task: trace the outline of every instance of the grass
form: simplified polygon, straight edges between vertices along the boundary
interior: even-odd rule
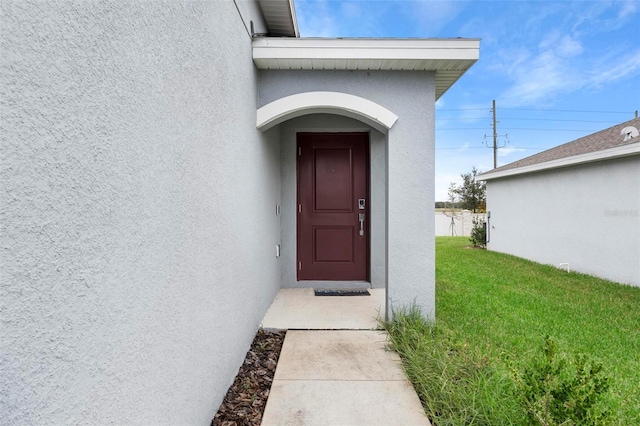
[[[406,371],[422,400],[428,415],[437,425],[480,424],[526,424],[525,413],[514,397],[515,389],[509,365],[522,367],[542,345],[547,334],[558,341],[560,350],[572,354],[582,353],[603,363],[606,375],[612,379],[611,388],[603,402],[615,413],[611,423],[620,425],[640,424],[640,288],[626,286],[578,273],[567,273],[553,267],[498,253],[470,248],[467,237],[437,237],[436,242],[436,326],[423,322],[419,312],[412,310],[399,313],[393,322],[385,324],[395,348],[404,360]]]

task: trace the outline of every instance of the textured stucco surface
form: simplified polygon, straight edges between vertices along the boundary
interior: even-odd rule
[[[281,281],[274,247],[280,239],[279,221],[274,212],[280,196],[279,136],[277,128],[264,134],[256,131],[257,73],[252,63],[250,38],[232,1],[207,2],[2,2],[0,90],[1,104],[1,275],[2,424],[208,424],[234,377],[255,332]],[[258,9],[241,1],[240,7],[249,15]]]
[[[296,194],[297,176],[296,133],[301,132],[370,132],[370,201],[371,228],[370,243],[370,286],[374,288],[385,288],[385,274],[386,251],[385,236],[385,216],[386,212],[385,193],[385,154],[386,136],[359,121],[337,115],[325,114],[312,114],[286,121],[280,125],[281,145],[281,164],[282,212],[281,221],[282,243],[281,271],[282,277],[282,288],[335,287],[358,287],[350,283],[297,281],[296,260]]]
[[[388,109],[399,117],[387,136],[386,156],[387,184],[387,238],[387,296],[392,308],[416,303],[427,317],[435,316],[435,255],[433,206],[434,202],[434,119],[435,99],[434,76],[432,72],[300,71],[261,71],[259,78],[259,107],[277,99],[297,93],[313,91],[335,91],[359,96],[374,102]]]
[[[489,180],[487,184],[487,202],[490,213],[491,238],[488,248],[530,259],[538,262],[557,266],[561,263],[569,263],[569,269],[640,287],[640,156],[635,156],[501,179]]]

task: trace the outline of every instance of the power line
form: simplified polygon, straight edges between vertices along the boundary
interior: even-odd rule
[[[502,117],[501,120],[512,120],[535,121],[559,122],[581,122],[598,123],[602,123],[619,124],[613,121],[597,120],[586,120],[564,119],[554,119],[532,118],[508,117]]]
[[[478,147],[466,146],[461,146],[459,147],[446,147],[434,148],[437,150],[457,150],[476,149],[486,149],[486,147],[482,146]],[[514,149],[523,150],[542,150],[545,148],[533,147],[513,147]]]
[[[508,127],[508,131],[513,129],[518,130],[543,131],[562,131],[583,132],[592,132],[597,131],[600,129],[592,130],[594,129],[589,130],[585,129],[562,129],[540,128],[532,128],[512,127]]]
[[[501,108],[505,110],[524,111],[530,111],[553,112],[562,112],[585,113],[595,113],[616,114],[629,114],[629,111],[607,111],[585,110],[575,110],[553,109],[537,109],[515,108]]]
[[[565,119],[553,119],[537,118],[515,117],[501,117],[501,120],[511,120],[534,121],[557,122],[573,122],[596,123],[601,123],[618,124],[618,122],[609,120],[587,120]],[[453,121],[483,120],[488,117],[465,117],[463,118],[441,118],[442,120]]]
[[[513,127],[507,127],[507,130],[519,130],[542,131],[563,131],[586,132],[593,132],[599,130],[589,129],[567,129],[535,128]],[[482,127],[470,128],[464,127],[462,128],[436,128],[436,130],[486,130],[486,127]]]
[[[487,116],[480,116],[476,117],[450,117],[452,118],[446,117],[438,117],[437,120],[455,121],[459,121],[480,120],[484,120],[488,118]]]
[[[523,111],[553,112],[562,112],[585,113],[593,113],[616,114],[629,114],[629,111],[608,111],[586,110],[576,110],[554,109],[541,109],[529,108],[531,109],[523,108],[500,108],[504,110]],[[437,112],[444,111],[486,111],[486,108],[461,108],[457,109],[437,109]]]
[[[436,130],[486,130],[486,127],[465,127],[463,128],[436,128]]]
[[[479,147],[475,146],[462,146],[460,147],[450,147],[434,148],[437,150],[448,150],[467,149],[485,149],[484,145]]]
[[[508,144],[508,135],[498,135],[497,124],[501,122],[497,120],[497,112],[496,101],[493,99],[491,110],[491,122],[489,127],[492,129],[493,142],[491,147],[487,142],[487,137],[486,132],[484,137],[483,146],[479,147],[466,146],[454,147],[438,147],[434,150],[459,150],[476,149],[493,148],[494,168],[497,168],[497,163],[498,149],[503,148]],[[502,120],[537,121],[554,122],[600,123],[614,123],[612,121],[596,120],[564,119],[552,119],[521,117],[507,117]],[[550,132],[554,131],[575,132],[592,132],[595,130],[577,129],[548,128],[514,127],[504,126],[509,130],[543,131]],[[507,110],[530,111],[547,111],[566,112],[595,113],[607,113],[626,114],[626,112],[602,111],[557,110],[524,109],[512,108],[503,108]],[[441,128],[436,128],[436,131],[445,130],[456,130],[460,131],[477,130],[486,130],[486,127],[443,127]],[[534,150],[541,151],[544,149],[537,147],[513,147],[514,150]],[[483,109],[470,109],[460,109],[438,110],[441,111],[485,110]],[[498,138],[505,138],[505,142],[499,147]],[[468,120],[472,118],[466,117],[455,121],[459,121]],[[473,118],[480,120],[486,119],[486,117]],[[637,119],[638,112],[634,111]]]
[[[487,109],[485,108],[462,108],[458,109],[438,109],[435,111],[484,111]]]

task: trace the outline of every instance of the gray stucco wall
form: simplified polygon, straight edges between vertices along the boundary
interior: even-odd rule
[[[491,213],[491,238],[488,249],[508,253],[543,263],[557,266],[561,263],[569,263],[569,269],[640,287],[640,156],[635,156],[508,178],[487,181],[487,197],[488,209]]]
[[[332,282],[325,283],[304,281],[297,282],[296,259],[296,194],[297,176],[296,133],[301,132],[370,132],[370,208],[371,219],[370,286],[374,288],[384,288],[386,283],[385,273],[386,251],[385,233],[386,225],[385,217],[386,211],[385,192],[385,154],[386,136],[356,120],[331,114],[312,114],[286,121],[280,125],[281,145],[281,171],[282,205],[281,228],[282,236],[281,267],[283,288],[336,287],[340,283]],[[341,283],[345,287],[354,287],[353,283]]]
[[[355,71],[260,71],[259,86],[259,106],[293,94],[312,91],[334,91],[356,95],[377,103],[395,113],[399,118],[387,136],[386,162],[387,178],[387,296],[393,309],[415,303],[422,309],[426,317],[435,316],[435,253],[433,207],[434,201],[434,119],[435,97],[434,76],[432,72],[377,72]]]
[[[255,130],[257,94],[250,39],[232,2],[72,2],[2,2],[0,90],[1,154],[1,268],[2,424],[208,424],[236,373],[264,313],[280,286],[280,272],[274,249],[280,234],[275,208],[280,196],[279,136],[277,129],[261,134]],[[242,4],[247,13],[258,9]]]

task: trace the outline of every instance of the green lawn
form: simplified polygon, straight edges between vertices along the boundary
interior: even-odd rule
[[[547,334],[558,340],[560,351],[572,354],[583,353],[603,363],[606,375],[613,380],[605,401],[614,414],[612,424],[640,424],[640,289],[576,273],[568,273],[551,266],[542,265],[519,258],[494,252],[470,248],[467,237],[437,237],[436,245],[436,327],[420,329],[420,333],[428,335],[416,350],[415,343],[409,351],[398,347],[407,336],[392,330],[403,326],[387,324],[394,346],[405,360],[407,371],[423,400],[429,416],[438,418],[437,424],[524,424],[524,413],[514,401],[514,386],[508,365],[519,365],[539,350]],[[439,403],[460,406],[452,410],[470,410],[459,416],[438,415],[447,410],[437,407]],[[442,401],[425,401],[424,395],[441,391],[446,394]],[[423,370],[438,371],[429,378]],[[422,327],[413,323],[411,333]],[[430,357],[432,364],[424,365],[424,359]],[[420,390],[429,379],[435,382]],[[467,373],[474,378],[460,380]],[[421,350],[431,354],[419,354]]]

